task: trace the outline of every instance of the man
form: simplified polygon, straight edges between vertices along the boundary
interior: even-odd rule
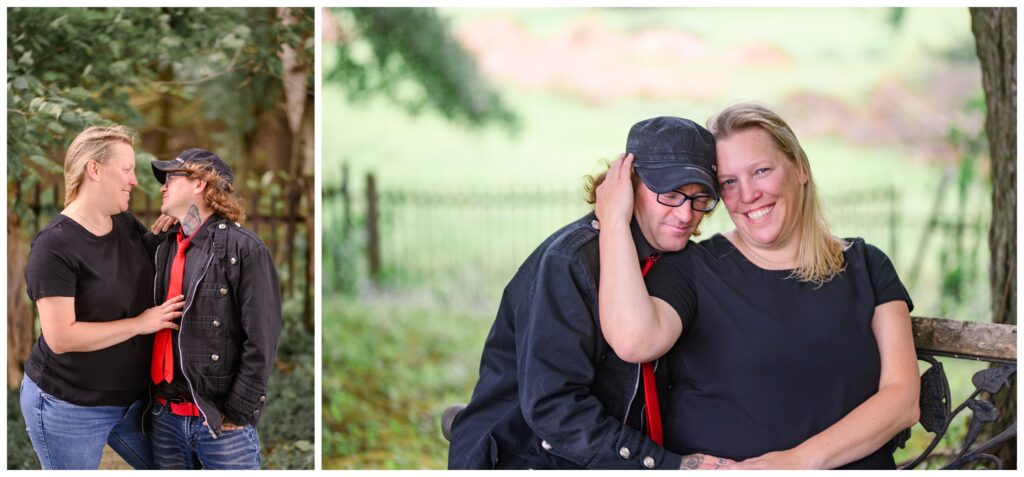
[[[479,379],[470,402],[452,423],[449,468],[505,468],[680,469],[697,461],[669,452],[656,443],[660,429],[654,379],[655,364],[636,365],[620,361],[602,337],[598,320],[599,225],[593,212],[554,233],[534,251],[505,289],[496,319],[484,346]],[[634,219],[631,226],[639,261],[652,263],[659,253],[683,250],[706,212],[712,210],[718,201],[715,173],[715,145],[711,133],[688,119],[660,117],[635,123],[628,134],[626,152],[634,155]],[[600,174],[588,188],[588,202],[595,203],[594,190],[605,177]]]
[[[164,330],[155,336],[151,373],[155,395],[152,414],[154,460],[160,469],[260,469],[260,451],[255,427],[267,399],[267,382],[274,364],[281,326],[281,303],[276,270],[270,254],[258,236],[239,225],[246,215],[234,190],[232,170],[216,154],[203,149],[186,149],[173,161],[152,161],[153,173],[162,185],[162,213],[177,219],[180,226],[170,232],[157,249],[155,261],[157,270],[154,288],[157,302],[163,302],[166,296],[184,295],[185,304],[179,330]]]

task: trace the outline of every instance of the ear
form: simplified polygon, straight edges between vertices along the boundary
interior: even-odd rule
[[[99,181],[99,163],[93,160],[89,160],[86,165],[86,173],[91,180],[95,181]]]
[[[808,172],[804,169],[799,169],[798,172],[798,177],[801,184],[801,185],[805,185],[807,184],[809,180],[809,176]]]
[[[205,189],[208,183],[204,180],[196,180],[194,188],[194,194],[201,196],[205,193]]]

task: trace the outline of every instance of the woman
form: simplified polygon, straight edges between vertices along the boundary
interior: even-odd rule
[[[599,297],[602,330],[613,349],[627,361],[649,361],[663,356],[673,380],[663,415],[666,448],[683,454],[700,453],[737,460],[730,468],[893,468],[891,438],[918,420],[919,377],[909,315],[912,303],[889,260],[881,251],[859,239],[841,240],[832,236],[821,212],[807,157],[789,126],[777,114],[757,104],[741,104],[727,108],[709,121],[709,130],[715,135],[719,191],[736,228],[659,260],[647,275],[647,290],[634,257],[628,227],[632,196],[628,158],[620,161],[599,190],[597,212],[601,222],[600,248],[602,269]]]
[[[26,271],[29,297],[37,304],[42,332],[26,363],[21,392],[21,405],[30,439],[44,469],[97,469],[106,443],[135,468],[153,468],[152,453],[141,428],[147,399],[152,338],[148,335],[164,328],[177,328],[172,320],[181,315],[182,297],[175,297],[156,307],[152,307],[154,270],[152,254],[145,244],[146,230],[128,211],[130,192],[137,184],[135,175],[134,134],[124,126],[90,127],[78,135],[69,147],[65,159],[66,207],[34,237]]]

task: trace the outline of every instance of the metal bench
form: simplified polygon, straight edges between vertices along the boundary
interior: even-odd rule
[[[990,453],[1016,437],[1016,420],[984,442],[974,445],[985,425],[997,421],[999,416],[998,409],[989,401],[978,398],[982,391],[992,396],[1012,388],[1010,383],[1015,379],[1017,334],[1015,325],[969,322],[938,318],[912,317],[914,340],[919,359],[931,365],[921,376],[920,422],[926,431],[936,435],[923,453],[900,469],[913,469],[930,458],[937,445],[947,432],[954,417],[965,409],[971,409],[972,415],[968,425],[968,431],[955,456],[943,469],[957,469],[977,463],[989,465],[996,469],[1002,469],[1003,462]],[[975,389],[968,398],[954,409],[947,377],[937,356],[988,362],[996,365],[977,372],[971,379]],[[451,426],[456,416],[466,407],[463,403],[447,407],[441,418],[441,431],[445,439],[450,441]],[[897,438],[897,444],[902,448],[910,436],[910,429],[905,429]]]

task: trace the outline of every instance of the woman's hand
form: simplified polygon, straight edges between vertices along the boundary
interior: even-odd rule
[[[705,454],[696,453],[694,454],[684,455],[681,462],[680,470],[710,470],[729,469],[731,464],[736,464],[736,462],[730,459],[717,457]]]
[[[619,156],[612,164],[607,172],[604,180],[596,189],[596,196],[595,213],[601,223],[609,223],[614,222],[629,224],[632,218],[633,210],[634,192],[631,179],[633,154]]]
[[[179,295],[166,301],[162,304],[148,309],[135,318],[137,327],[137,334],[151,334],[163,329],[171,329],[178,330],[179,326],[172,321],[182,316],[182,309],[184,305],[184,295]]]
[[[150,232],[157,235],[168,230],[175,224],[178,222],[176,218],[167,215],[161,214],[156,220],[150,228]]]
[[[754,470],[777,469],[813,469],[815,466],[802,457],[793,449],[792,450],[771,452],[739,462],[732,463],[721,468],[727,470]]]

